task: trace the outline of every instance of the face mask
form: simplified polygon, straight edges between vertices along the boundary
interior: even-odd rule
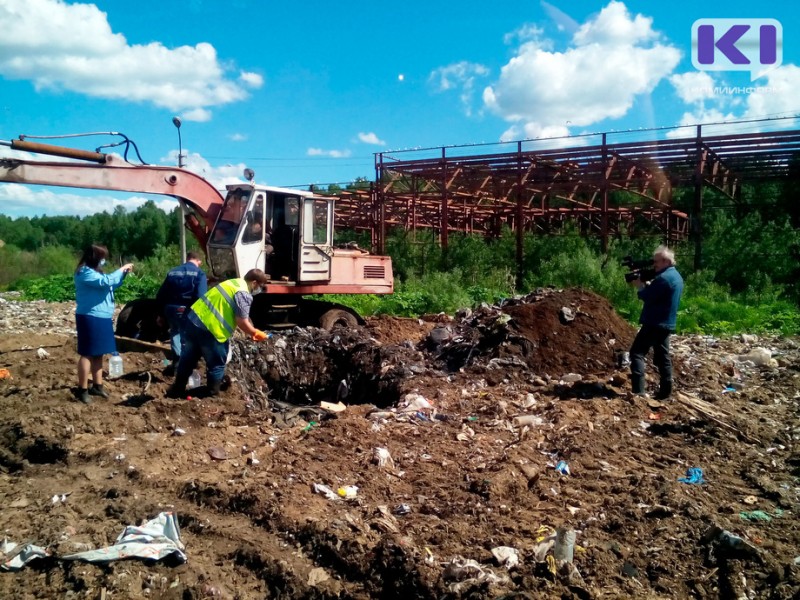
[[[255,296],[256,295],[260,294],[262,292],[262,288],[260,286],[255,289],[251,291],[251,295]]]
[[[99,262],[99,266],[101,267],[105,265],[106,263],[106,259],[101,259]]]

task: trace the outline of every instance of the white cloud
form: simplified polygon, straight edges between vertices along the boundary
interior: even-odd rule
[[[504,142],[521,139],[554,138],[569,136],[569,129],[565,126],[554,125],[552,126],[543,126],[534,122],[528,122],[521,126],[514,125],[501,135],[500,141]],[[574,140],[567,140],[565,145],[574,145]]]
[[[650,93],[660,81],[671,73],[680,60],[680,51],[673,46],[658,41],[659,36],[652,28],[652,20],[639,14],[632,18],[623,3],[612,0],[597,16],[580,26],[573,37],[571,46],[563,52],[548,51],[540,40],[525,42],[518,49],[516,55],[502,68],[498,81],[484,89],[483,98],[486,107],[506,120],[531,131],[554,127],[565,127],[568,121],[575,126],[584,126],[625,115],[632,106],[636,96]]]
[[[263,86],[264,80],[262,75],[252,72],[246,72],[242,71],[239,78],[246,86],[253,88],[259,88]]]
[[[358,139],[362,142],[368,144],[374,145],[385,146],[386,142],[378,138],[378,136],[373,132],[366,133],[360,132],[358,134]]]
[[[523,42],[542,39],[544,33],[543,29],[533,24],[524,24],[513,32],[505,34],[504,39],[504,43],[511,44],[516,41]],[[543,43],[550,45],[550,41],[543,41]]]
[[[703,72],[691,72],[672,76],[670,80],[680,98],[685,102],[693,105],[691,109],[683,114],[679,122],[681,126],[789,116],[797,114],[796,90],[800,87],[800,68],[792,64],[787,64],[773,70],[758,81],[739,86],[717,80]],[[695,134],[682,129],[670,131],[669,137],[684,137]],[[754,123],[748,125],[748,131],[757,131],[768,127],[767,123],[762,124]],[[709,134],[718,133],[726,133],[725,129],[705,127],[704,131]],[[796,127],[796,120],[782,122],[783,127]]]
[[[238,142],[245,141],[249,138],[244,134],[239,133],[235,133],[228,136],[228,137],[231,141]]]
[[[207,43],[169,48],[158,42],[130,45],[122,34],[112,32],[105,13],[93,4],[69,4],[61,0],[3,0],[0,4],[0,21],[4,31],[0,39],[0,75],[9,79],[30,80],[38,90],[66,90],[100,98],[150,103],[174,112],[188,111],[244,100],[248,94],[245,87],[258,87],[264,82],[260,75],[242,72],[239,76],[240,84],[229,77],[213,46]]]
[[[211,112],[204,108],[195,108],[182,113],[182,117],[185,121],[202,122],[206,122],[210,121],[211,117]]]
[[[15,218],[25,216],[45,215],[49,216],[66,215],[85,216],[105,211],[110,213],[118,206],[124,206],[129,212],[134,210],[149,200],[153,201],[157,206],[166,212],[171,211],[177,205],[176,201],[170,198],[155,196],[151,198],[135,195],[126,197],[112,196],[102,192],[95,195],[81,195],[77,193],[61,193],[45,188],[16,184],[1,184],[0,189],[0,204],[3,208],[3,214]]]
[[[318,148],[312,148],[307,149],[307,156],[315,156],[335,158],[346,158],[351,156],[351,150],[325,150]]]
[[[715,81],[707,72],[701,71],[694,71],[685,73],[673,75],[669,77],[669,81],[674,87],[680,99],[689,104],[702,101],[713,97],[714,91]]]
[[[435,69],[429,76],[428,80],[439,93],[455,89],[460,89],[459,97],[466,114],[471,116],[472,112],[471,107],[476,78],[483,78],[489,74],[489,69],[483,65],[466,61],[456,63]]]

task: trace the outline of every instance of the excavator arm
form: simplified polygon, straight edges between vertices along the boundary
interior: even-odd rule
[[[220,193],[205,179],[184,169],[144,165],[134,165],[126,162],[116,156],[18,140],[1,143],[14,149],[94,162],[90,165],[85,162],[51,162],[13,158],[0,158],[0,182],[157,194],[174,197],[185,202],[200,219],[191,214],[187,215],[186,224],[205,250],[211,229],[216,221],[224,200]]]

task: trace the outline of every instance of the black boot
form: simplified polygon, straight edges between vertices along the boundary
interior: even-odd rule
[[[84,404],[92,404],[92,400],[90,397],[88,388],[78,388],[76,396],[79,401]]]
[[[208,386],[208,396],[213,397],[219,396],[222,382],[217,380],[216,382],[212,383]]]
[[[109,398],[109,394],[105,391],[102,384],[98,385],[92,385],[88,390],[88,395],[98,396],[104,398]]]
[[[672,381],[671,380],[667,381],[661,381],[659,389],[655,396],[655,399],[660,400],[664,400],[670,397],[672,393]]]
[[[173,385],[169,388],[166,394],[169,398],[177,399],[186,397],[186,386],[188,382],[188,377],[177,377]]]

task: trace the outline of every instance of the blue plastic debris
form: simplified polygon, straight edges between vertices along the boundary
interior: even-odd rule
[[[687,469],[686,477],[678,478],[678,481],[684,483],[689,484],[700,485],[706,483],[703,477],[703,472],[701,468],[695,467]]]
[[[568,465],[565,461],[562,460],[556,465],[555,470],[561,474],[564,475],[570,475],[570,469]]]

